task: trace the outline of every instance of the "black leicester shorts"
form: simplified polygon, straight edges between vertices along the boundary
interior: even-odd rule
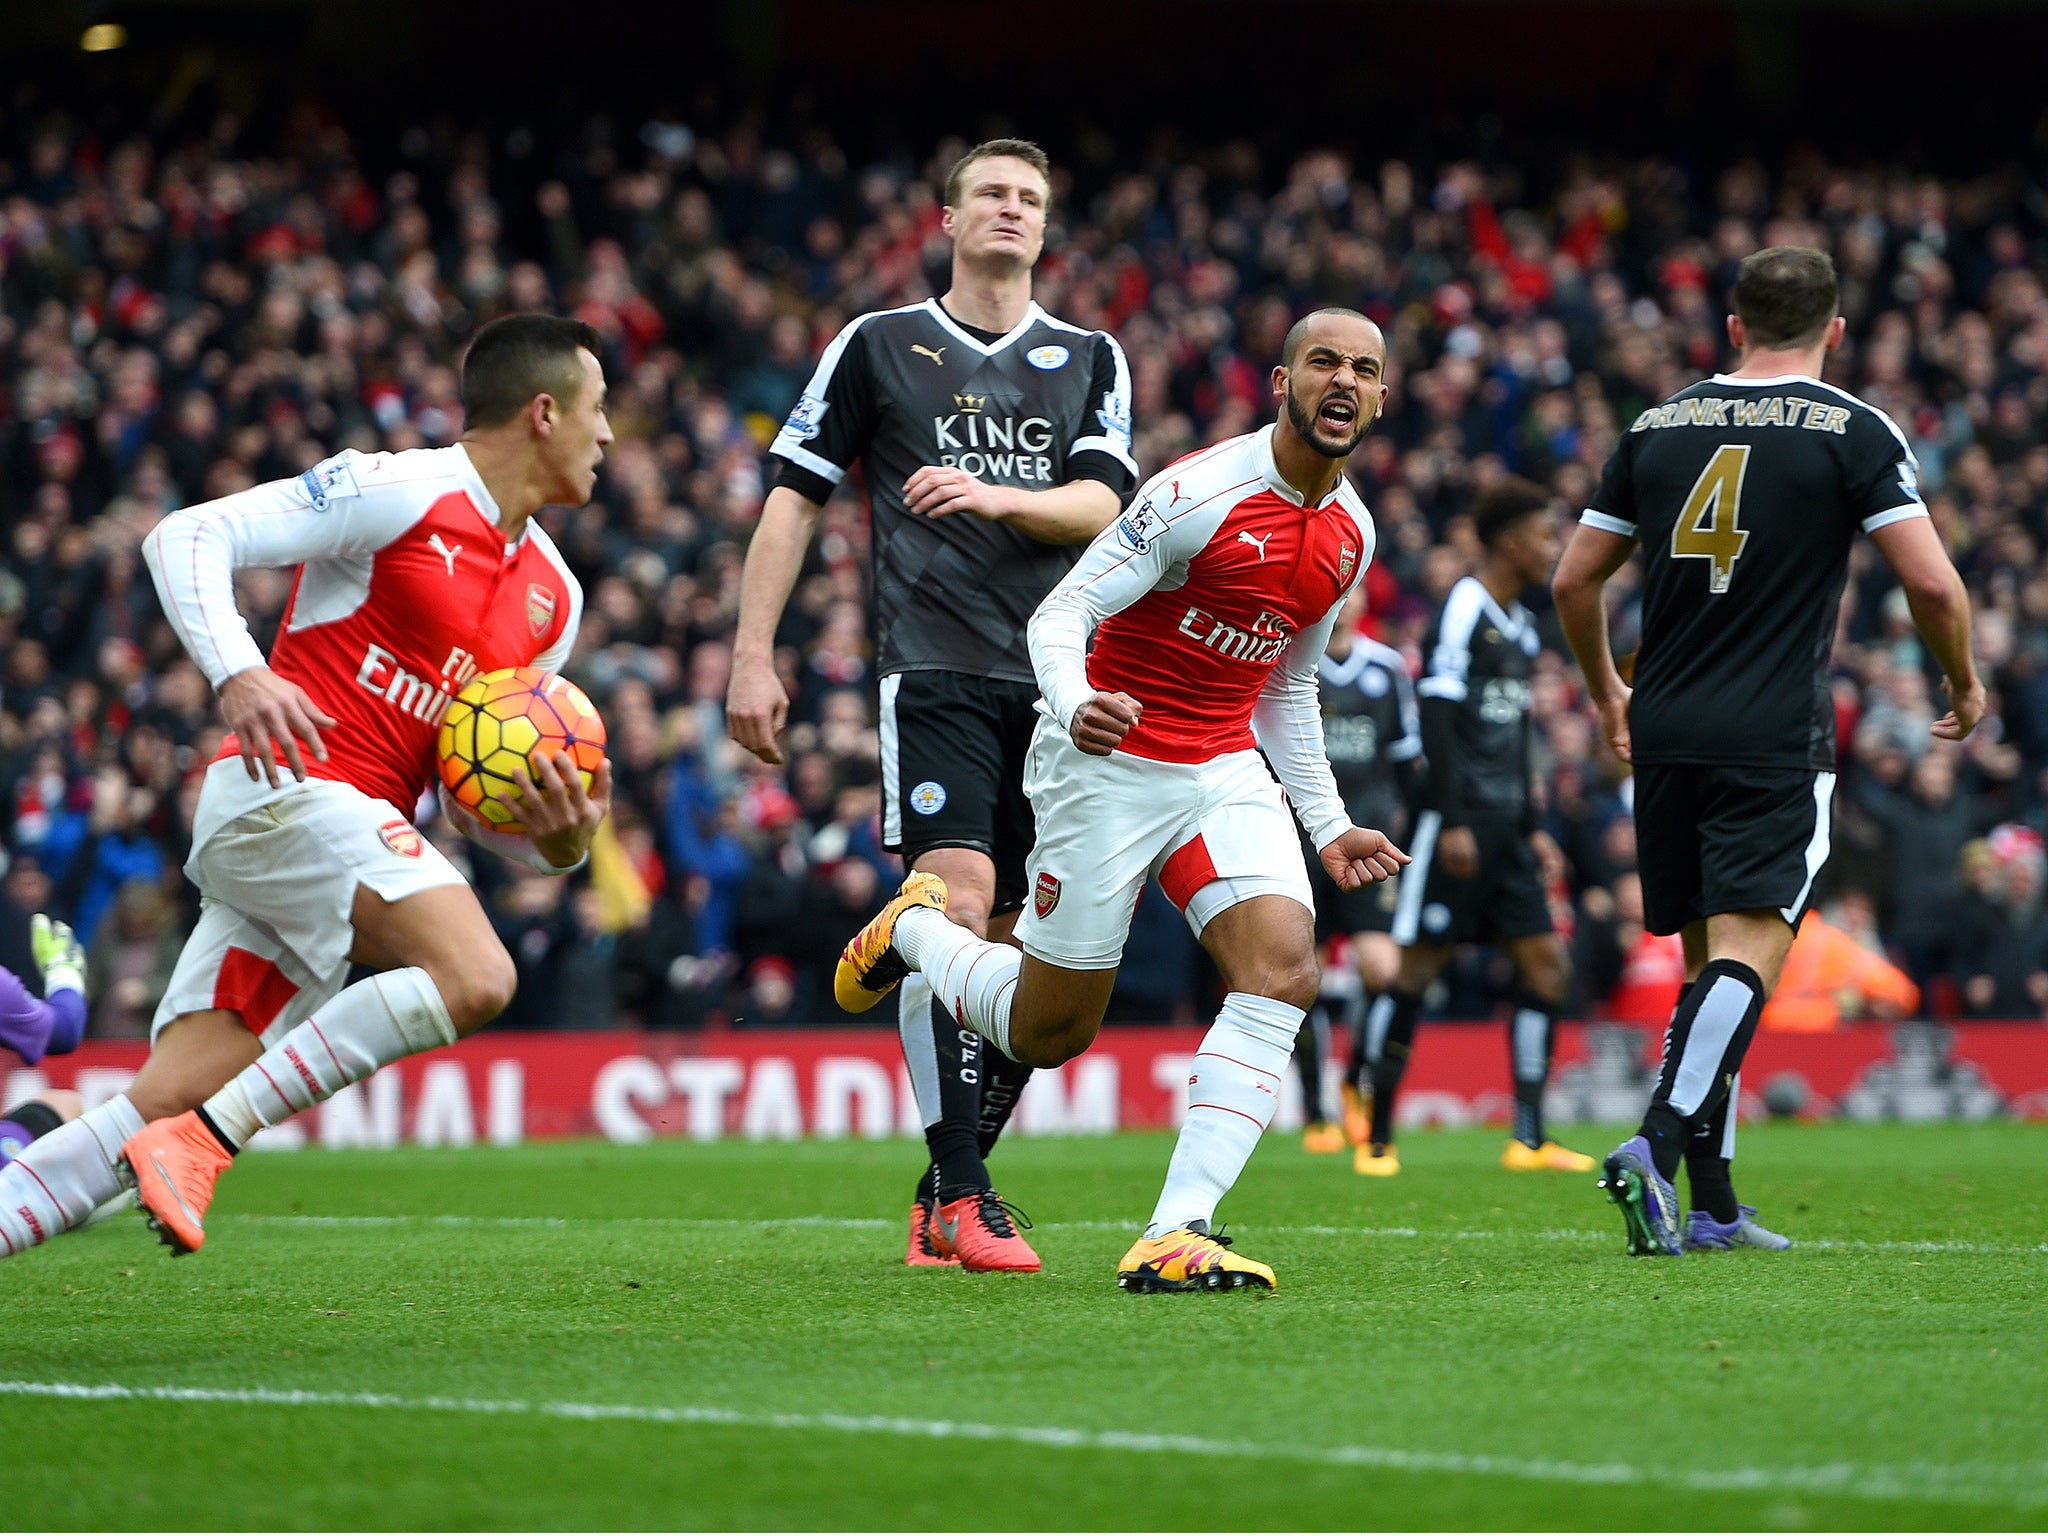
[[[1319,945],[1338,935],[1391,932],[1400,878],[1384,881],[1348,892],[1340,888],[1324,869],[1318,852],[1304,835],[1302,848],[1315,904],[1316,938]]]
[[[1695,921],[1721,913],[1776,909],[1795,927],[1809,904],[1816,878],[1829,853],[1834,773],[1808,769],[1639,763],[1635,769],[1635,820],[1646,926],[1654,933],[1670,934]]]
[[[1450,945],[1484,939],[1509,941],[1554,931],[1539,865],[1517,818],[1474,815],[1469,822],[1477,843],[1478,871],[1469,879],[1457,879],[1442,869],[1436,846],[1442,829],[1441,814],[1433,810],[1420,813],[1408,851],[1413,862],[1403,869],[1391,934],[1399,945]]]
[[[1025,897],[1025,864],[1035,839],[1034,813],[1022,787],[1024,764],[1037,720],[1038,688],[1033,684],[947,671],[917,670],[888,675],[880,683],[880,743],[885,847],[911,861],[933,849],[959,846],[989,854],[996,867],[995,914],[1021,908]]]

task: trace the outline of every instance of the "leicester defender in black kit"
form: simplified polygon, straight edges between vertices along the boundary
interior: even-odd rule
[[[1031,301],[1031,273],[1041,250],[1051,191],[1045,154],[1024,140],[994,140],[969,151],[948,176],[943,226],[954,241],[952,286],[939,299],[858,317],[835,338],[771,449],[777,474],[746,560],[727,714],[735,741],[773,763],[789,703],[773,667],[774,637],[822,506],[856,460],[862,460],[872,512],[885,842],[913,867],[942,875],[951,896],[947,916],[987,938],[1006,939],[1021,907],[1034,822],[1021,782],[1039,694],[1024,640],[1028,618],[1090,540],[1118,514],[1137,482],[1130,444],[1128,366],[1113,339],[1057,321]],[[906,1263],[1036,1271],[1040,1262],[993,1191],[984,1161],[1030,1073],[954,1021],[916,976],[902,986],[901,1035],[932,1158],[913,1201]]]
[[[1510,476],[1481,493],[1472,516],[1486,553],[1479,572],[1454,584],[1429,633],[1425,671],[1417,685],[1428,770],[1391,931],[1402,952],[1399,976],[1368,1012],[1364,1042],[1371,1080],[1369,1139],[1353,1162],[1360,1174],[1391,1175],[1400,1171],[1392,1137],[1395,1096],[1412,1048],[1423,996],[1457,943],[1487,938],[1499,942],[1514,964],[1519,988],[1510,1025],[1510,1056],[1516,1103],[1513,1132],[1501,1158],[1508,1171],[1591,1171],[1594,1160],[1550,1141],[1543,1126],[1542,1101],[1550,1070],[1555,1019],[1568,990],[1568,960],[1549,915],[1544,864],[1562,857],[1538,825],[1530,781],[1530,678],[1539,644],[1534,621],[1518,595],[1551,575],[1558,540],[1549,495],[1531,482]]]
[[[1553,582],[1558,611],[1611,745],[1633,767],[1646,926],[1683,936],[1688,976],[1665,1041],[1662,1071],[1640,1132],[1607,1157],[1603,1186],[1622,1211],[1632,1254],[1790,1245],[1736,1200],[1730,1173],[1738,1071],[1829,849],[1835,742],[1829,664],[1851,543],[1860,527],[1897,575],[1953,706],[1932,733],[1960,741],[1982,717],[1986,698],[1971,655],[1969,601],[1919,493],[1916,462],[1904,437],[1886,415],[1818,377],[1843,332],[1834,264],[1819,250],[1777,246],[1740,264],[1727,331],[1740,363],[1637,417],[1613,455]],[[1640,543],[1645,556],[1641,639],[1630,690],[1609,655],[1603,587]],[[1685,1162],[1694,1206],[1681,1224],[1673,1179]]]

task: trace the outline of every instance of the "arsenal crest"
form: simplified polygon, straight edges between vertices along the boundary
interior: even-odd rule
[[[383,824],[379,829],[379,837],[393,853],[409,858],[419,859],[422,849],[422,838],[420,833],[406,821],[396,820]]]
[[[537,638],[545,633],[555,613],[556,601],[554,593],[549,589],[538,584],[530,584],[527,593],[527,615],[532,632]]]
[[[1339,585],[1348,583],[1357,563],[1357,551],[1350,543],[1345,543],[1340,548],[1337,571]]]
[[[1034,910],[1038,919],[1045,920],[1057,907],[1061,893],[1060,881],[1048,872],[1042,872],[1037,877],[1034,890]]]

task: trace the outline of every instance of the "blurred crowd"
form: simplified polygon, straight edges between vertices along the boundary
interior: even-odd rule
[[[681,123],[598,120],[560,147],[441,125],[403,133],[394,165],[372,171],[333,122],[308,111],[272,142],[250,142],[231,119],[189,141],[96,141],[53,119],[0,144],[0,784],[7,808],[5,897],[72,917],[91,945],[98,1035],[142,1033],[197,900],[180,875],[197,777],[219,740],[210,692],[161,617],[137,545],[166,511],[302,470],[331,452],[446,445],[462,431],[456,372],[464,338],[496,313],[547,308],[591,322],[603,339],[616,436],[591,505],[542,514],[589,597],[573,673],[604,709],[618,781],[616,835],[587,878],[546,881],[447,842],[471,867],[524,973],[514,1026],[831,1022],[830,960],[898,875],[881,842],[864,503],[854,476],[831,503],[778,641],[793,706],[787,768],[766,769],[727,740],[722,715],[743,550],[764,496],[764,449],[828,341],[849,317],[942,290],[949,262],[936,189],[964,143],[937,143],[926,160],[855,165],[824,132],[776,145],[749,127],[702,135]],[[1350,304],[1377,318],[1389,338],[1389,407],[1352,466],[1380,530],[1366,628],[1413,658],[1433,605],[1479,555],[1466,507],[1491,478],[1516,471],[1554,487],[1562,516],[1581,507],[1616,436],[1644,408],[1727,363],[1722,302],[1738,258],[1764,244],[1818,244],[1840,264],[1849,337],[1829,376],[1889,412],[1915,446],[1927,499],[1972,592],[1994,714],[1960,749],[1930,739],[1940,685],[1883,563],[1858,547],[1834,658],[1842,775],[1822,911],[1832,932],[1910,981],[1888,989],[1820,982],[1827,1014],[2048,1015],[2042,823],[2048,804],[2048,192],[2016,168],[1962,182],[1794,156],[1703,175],[1660,160],[1546,167],[1358,162],[1321,150],[1282,164],[1234,143],[1151,153],[1083,185],[1061,171],[1036,296],[1055,315],[1117,335],[1132,365],[1136,449],[1145,470],[1270,418],[1268,375],[1290,322],[1314,304]],[[1578,956],[1582,1010],[1627,1016],[1627,997],[1671,957],[1643,933],[1628,792],[1551,627],[1535,686],[1543,801],[1568,867],[1556,901]],[[1213,1003],[1214,976],[1156,892],[1141,907],[1112,1018],[1189,1021]],[[1452,971],[1439,1011],[1487,1013],[1500,980],[1484,951]],[[247,572],[239,596],[260,641],[276,628],[290,573]],[[1632,645],[1627,576],[1616,638]]]

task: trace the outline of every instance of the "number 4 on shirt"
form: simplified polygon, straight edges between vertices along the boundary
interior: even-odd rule
[[[1716,595],[1728,591],[1735,564],[1751,535],[1739,525],[1740,498],[1751,447],[1745,444],[1724,444],[1715,451],[1688,494],[1672,531],[1671,552],[1674,557],[1710,559],[1710,591]]]

